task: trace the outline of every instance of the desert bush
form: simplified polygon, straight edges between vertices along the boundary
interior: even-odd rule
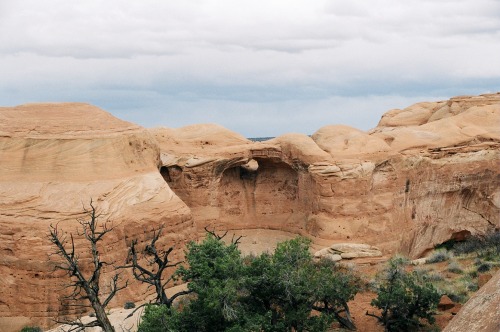
[[[481,263],[478,267],[477,265],[477,270],[479,273],[483,273],[489,271],[491,268],[491,264],[486,262],[483,262],[485,263]]]
[[[466,272],[467,275],[472,278],[476,278],[480,275],[479,274],[476,268],[469,268]]]
[[[469,296],[469,290],[468,288],[470,284],[474,283],[474,279],[467,275],[463,275],[464,276],[459,279],[449,282],[443,285],[438,291],[441,295],[446,295],[455,302],[464,303],[468,300]]]
[[[27,326],[23,327],[20,331],[21,332],[43,332],[42,328],[41,328],[37,326]]]
[[[462,242],[456,243],[453,247],[453,252],[457,254],[468,254],[475,253],[479,257],[483,258],[487,260],[500,260],[500,231],[495,229],[494,231],[490,231],[485,234],[481,236],[473,236],[469,238]]]
[[[459,263],[455,261],[453,261],[448,264],[447,271],[457,274],[462,274],[463,272],[463,270]]]
[[[438,250],[440,251],[435,251],[426,261],[427,264],[434,263],[443,262],[449,260],[451,257],[451,253],[445,250]]]
[[[380,315],[366,313],[377,318],[385,326],[387,331],[408,331],[416,328],[421,324],[421,320],[427,320],[430,324],[434,323],[434,319],[433,315],[440,299],[440,295],[433,285],[424,278],[417,272],[407,272],[405,269],[407,262],[403,259],[399,257],[395,257],[388,262],[388,266],[382,273],[384,281],[381,284],[377,292],[377,298],[370,303],[381,310]]]
[[[439,282],[444,280],[444,278],[442,274],[431,269],[430,270],[425,268],[415,268],[414,271],[417,277],[423,280],[430,282]]]
[[[466,285],[467,290],[472,292],[476,292],[479,288],[478,283],[476,282],[470,281],[472,282],[467,282]]]
[[[124,305],[124,309],[132,309],[136,307],[135,303],[133,302],[128,301],[128,303],[127,301]]]

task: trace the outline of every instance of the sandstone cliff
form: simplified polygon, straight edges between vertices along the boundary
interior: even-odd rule
[[[135,237],[144,240],[151,236],[151,230],[161,224],[166,224],[166,235],[162,240],[182,248],[188,238],[194,223],[188,208],[170,189],[158,172],[159,152],[156,143],[149,133],[142,128],[115,118],[106,112],[90,105],[65,103],[61,104],[36,104],[0,109],[0,331],[17,330],[29,323],[46,326],[52,324],[55,317],[71,313],[73,309],[66,307],[60,301],[65,292],[62,287],[67,277],[52,271],[58,258],[48,256],[53,250],[48,240],[48,225],[58,223],[60,228],[75,234],[78,247],[83,245],[82,239],[76,236],[77,223],[76,219],[82,216],[83,206],[88,207],[91,198],[102,214],[102,219],[109,220],[117,227],[108,237],[104,257],[123,265],[129,241]],[[133,286],[121,292],[114,304],[120,306],[127,300],[136,300],[143,297],[144,289]],[[102,285],[109,283],[105,278]]]
[[[196,125],[177,129],[159,128],[148,130],[120,120],[93,106],[82,104],[36,104],[0,109],[0,330],[14,330],[31,322],[48,325],[51,317],[72,312],[60,304],[60,285],[64,278],[52,273],[53,263],[47,259],[51,249],[47,239],[48,225],[59,222],[60,227],[73,232],[84,206],[92,197],[106,218],[118,226],[105,253],[108,258],[119,261],[125,259],[127,242],[136,237],[142,241],[151,236],[151,230],[161,224],[167,225],[163,241],[181,248],[190,239],[203,234],[205,227],[234,231],[245,235],[246,246],[263,240],[263,247],[300,233],[313,239],[316,250],[340,243],[375,246],[385,257],[399,251],[418,258],[436,245],[451,239],[459,239],[500,225],[500,93],[477,96],[453,98],[447,101],[420,103],[401,110],[392,110],[385,114],[377,127],[368,132],[340,125],[325,126],[312,135],[288,134],[258,144],[217,125]],[[122,305],[121,301],[137,299],[144,289],[136,285],[122,292],[114,305]]]
[[[500,93],[487,95],[453,98],[447,101],[419,103],[402,110],[392,110],[385,114],[377,127],[369,132],[363,132],[346,126],[332,125],[321,128],[310,137],[298,134],[288,134],[268,141],[257,143],[244,140],[241,136],[216,125],[193,126],[177,129],[158,128],[150,131],[159,141],[162,158],[162,175],[172,188],[191,209],[200,232],[206,224],[221,229],[244,230],[278,230],[312,237],[318,246],[328,246],[336,242],[355,241],[378,246],[387,255],[401,250],[413,257],[419,257],[435,246],[448,240],[482,232],[489,228],[499,226],[500,198],[500,126]]]

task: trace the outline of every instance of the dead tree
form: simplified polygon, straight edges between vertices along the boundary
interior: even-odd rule
[[[214,229],[211,231],[209,230],[207,226],[203,228],[208,234],[212,235],[215,239],[219,241],[223,241],[223,240],[228,233],[227,229],[224,234],[220,235],[217,234]],[[240,241],[243,236],[234,237],[236,236],[233,233],[230,244],[232,245],[236,245],[236,246],[240,244]]]
[[[178,266],[182,261],[172,263],[169,256],[174,249],[173,247],[163,250],[157,248],[156,243],[160,236],[164,226],[160,226],[158,230],[153,232],[153,238],[149,244],[145,246],[142,254],[148,266],[140,265],[137,248],[137,240],[133,240],[129,249],[129,255],[127,261],[128,265],[122,266],[119,268],[131,268],[135,279],[149,285],[148,288],[153,286],[156,294],[155,302],[149,303],[155,305],[166,305],[169,309],[178,297],[192,293],[188,290],[179,291],[169,297],[166,292],[167,284],[175,279],[175,272],[165,279],[163,275],[166,269]],[[140,308],[144,306],[144,304],[135,309],[129,316],[131,316]]]
[[[110,262],[102,261],[98,248],[98,245],[106,234],[113,230],[113,227],[109,227],[106,221],[101,224],[97,221],[101,214],[97,213],[96,208],[91,200],[89,209],[84,208],[85,214],[88,216],[84,219],[78,219],[81,229],[76,233],[80,236],[83,236],[90,244],[90,250],[92,262],[92,269],[90,273],[84,274],[78,255],[75,249],[75,244],[72,233],[67,233],[59,229],[57,223],[55,227],[51,224],[49,228],[50,232],[49,238],[51,242],[57,247],[54,254],[63,258],[62,263],[56,265],[56,269],[64,270],[70,278],[71,282],[67,287],[71,289],[71,294],[65,297],[66,300],[76,301],[75,307],[91,307],[95,314],[96,319],[88,323],[84,323],[79,320],[75,321],[57,321],[55,322],[71,325],[70,331],[81,331],[88,327],[100,327],[106,332],[114,332],[114,328],[111,324],[108,318],[105,310],[109,303],[119,290],[123,289],[127,286],[127,282],[123,283],[119,286],[119,273],[114,274],[112,278],[110,288],[111,290],[109,294],[103,298],[100,289],[101,274],[106,266],[112,266]]]

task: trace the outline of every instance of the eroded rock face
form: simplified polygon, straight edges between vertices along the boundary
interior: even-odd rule
[[[75,311],[60,301],[66,292],[61,288],[68,278],[53,269],[58,257],[48,257],[53,250],[48,239],[49,224],[58,224],[59,228],[74,234],[77,249],[87,244],[76,233],[78,225],[76,219],[82,217],[83,206],[88,208],[91,198],[102,214],[102,219],[111,221],[116,229],[107,236],[102,254],[106,260],[124,264],[127,251],[127,246],[134,237],[146,242],[152,235],[152,229],[164,223],[165,231],[161,242],[182,248],[188,239],[192,239],[193,222],[189,209],[171,190],[158,172],[159,161],[159,151],[155,141],[145,129],[120,120],[89,104],[36,104],[0,109],[0,331],[17,331],[25,325],[53,325],[53,319]],[[112,305],[122,306],[123,302],[141,299],[145,290],[132,282],[130,287],[120,292]],[[109,282],[109,275],[105,275],[102,283],[104,290]]]
[[[478,292],[471,297],[446,327],[443,331],[446,332],[464,332],[473,331],[496,332],[500,330],[500,317],[499,313],[500,307],[500,272],[497,272],[487,284],[480,288]]]
[[[182,248],[186,241],[204,233],[204,227],[250,234],[299,234],[310,237],[316,250],[338,243],[360,243],[377,247],[385,258],[399,251],[418,259],[436,245],[451,239],[460,239],[500,226],[500,93],[470,97],[459,97],[440,102],[420,103],[403,110],[394,110],[387,113],[375,129],[365,132],[344,126],[325,126],[312,135],[287,134],[268,141],[256,143],[217,125],[196,125],[178,129],[160,128],[148,131],[115,118],[92,106],[81,104],[39,104],[0,109],[0,277],[0,330],[16,330],[32,322],[49,325],[49,318],[71,311],[60,305],[59,276],[52,273],[53,264],[46,258],[51,249],[46,237],[49,223],[59,222],[60,227],[73,232],[84,205],[92,198],[106,217],[118,225],[106,249],[105,256],[118,261],[125,259],[127,243],[134,237],[146,242],[151,236],[151,230],[162,223],[166,225],[164,242]],[[122,300],[134,300],[144,290],[135,285],[122,292],[115,305]],[[343,256],[329,247],[326,254]]]
[[[255,143],[245,140],[239,135],[217,126],[203,125],[196,130],[192,127],[176,129],[155,129],[152,134],[158,139],[162,153],[162,173],[172,189],[181,197],[192,210],[200,232],[208,225],[220,229],[277,229],[311,237],[320,248],[335,242],[353,241],[376,245],[386,256],[401,250],[414,258],[420,257],[436,245],[453,238],[458,239],[499,226],[500,200],[500,131],[500,93],[488,95],[452,98],[448,101],[420,103],[403,110],[393,110],[384,115],[378,127],[366,133],[346,126],[325,126],[309,137],[297,134],[289,134],[265,142]]]

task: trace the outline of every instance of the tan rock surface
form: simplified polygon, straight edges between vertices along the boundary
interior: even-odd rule
[[[389,111],[382,119],[378,127],[366,133],[344,126],[325,126],[310,137],[299,134],[287,134],[269,141],[256,143],[217,125],[197,125],[176,129],[158,128],[147,131],[135,125],[121,121],[94,107],[82,104],[30,105],[0,109],[0,247],[0,276],[3,283],[0,307],[0,325],[7,318],[23,324],[28,320],[47,323],[49,317],[61,311],[49,263],[41,258],[49,249],[45,237],[48,224],[56,220],[63,227],[72,229],[84,203],[92,196],[109,218],[120,225],[107,254],[118,259],[124,256],[126,243],[135,233],[145,240],[154,226],[164,222],[167,226],[166,240],[182,246],[188,238],[203,234],[206,226],[220,231],[229,230],[237,234],[246,234],[245,245],[247,252],[254,253],[271,248],[280,239],[290,238],[298,234],[311,237],[315,251],[336,243],[362,243],[379,248],[385,258],[400,251],[416,258],[423,256],[436,245],[453,238],[459,239],[500,226],[500,93],[471,97],[459,97],[440,102],[419,103],[404,110]],[[137,293],[133,287],[122,295],[133,299]],[[37,292],[22,292],[26,289],[37,289]]]
[[[221,127],[194,126],[174,130],[160,129],[152,132],[158,139],[162,153],[162,174],[172,188],[192,210],[200,232],[208,224],[220,229],[272,229],[310,236],[321,247],[333,242],[356,241],[378,246],[385,256],[400,250],[415,258],[420,257],[435,245],[455,237],[479,233],[500,223],[500,171],[498,165],[500,158],[500,93],[474,97],[459,97],[440,102],[420,103],[402,111],[392,111],[385,115],[378,127],[367,133],[344,126],[324,126],[310,138],[299,134],[290,134],[260,143],[249,142]],[[212,142],[220,142],[229,137],[225,148],[203,143],[207,131],[211,132]],[[183,149],[174,148],[167,142],[174,142]]]
[[[341,125],[330,125],[321,128],[312,135],[312,138],[321,149],[327,152],[337,159],[341,158],[352,157],[369,154],[386,153],[391,150],[390,146],[382,139],[357,129]]]
[[[82,206],[88,206],[91,197],[102,214],[102,218],[110,221],[117,227],[106,240],[106,246],[101,250],[105,258],[122,264],[127,253],[127,245],[132,238],[137,238],[141,241],[147,240],[153,228],[165,223],[167,235],[160,241],[183,247],[187,239],[192,238],[193,221],[189,209],[170,189],[158,172],[159,152],[156,142],[148,132],[142,128],[115,118],[108,113],[90,105],[62,103],[58,104],[34,104],[0,109],[0,331],[16,331],[25,325],[33,324],[45,326],[53,323],[52,318],[73,312],[60,302],[64,293],[62,287],[67,278],[53,271],[55,257],[48,258],[53,249],[48,240],[48,228],[50,224],[58,224],[60,228],[74,234],[78,249],[85,243],[76,235],[77,218],[82,216]],[[116,305],[125,299],[133,300],[141,297],[145,290],[138,286],[131,286],[121,292],[112,304]],[[106,275],[102,285],[107,284],[110,276]]]
[[[475,294],[471,297],[446,327],[442,332],[468,332],[472,331],[491,332],[500,332],[500,272],[497,272],[494,277]]]

